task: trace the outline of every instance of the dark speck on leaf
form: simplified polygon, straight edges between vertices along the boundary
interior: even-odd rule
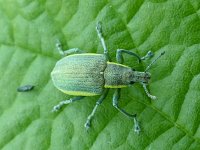
[[[25,86],[21,86],[17,88],[17,91],[20,92],[25,92],[33,90],[35,86],[33,85],[23,85]]]

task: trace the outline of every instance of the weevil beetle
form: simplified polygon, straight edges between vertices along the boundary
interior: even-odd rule
[[[58,111],[63,105],[68,104],[81,99],[86,96],[92,96],[101,95],[91,113],[87,118],[86,122],[84,126],[88,129],[91,124],[91,120],[96,112],[97,108],[103,101],[105,99],[110,88],[115,89],[115,92],[113,96],[113,106],[126,116],[133,118],[135,126],[135,130],[138,134],[140,128],[136,118],[136,114],[131,114],[127,112],[118,105],[118,101],[120,97],[120,92],[121,88],[127,87],[136,83],[141,83],[148,97],[153,99],[157,98],[149,93],[146,86],[150,80],[151,74],[147,72],[150,67],[164,52],[159,55],[146,69],[143,73],[135,70],[129,66],[123,65],[123,58],[122,54],[126,53],[137,58],[140,62],[145,59],[152,56],[152,52],[148,52],[144,57],[140,57],[136,54],[130,51],[122,49],[118,49],[116,56],[117,63],[111,62],[102,33],[101,23],[98,23],[96,28],[98,36],[99,37],[104,50],[104,54],[82,53],[82,50],[75,48],[67,50],[63,50],[59,41],[57,42],[56,46],[60,54],[65,57],[58,61],[55,66],[51,74],[52,79],[55,87],[66,94],[76,96],[69,99],[61,102],[57,105],[53,107],[53,111]],[[81,53],[79,54],[72,54],[74,53]]]

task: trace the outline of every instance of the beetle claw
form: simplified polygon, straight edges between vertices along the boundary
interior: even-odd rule
[[[154,53],[152,51],[148,51],[147,56],[150,58],[154,56]]]
[[[61,108],[58,106],[54,106],[52,110],[52,112],[56,112]]]
[[[89,121],[87,121],[84,125],[84,127],[86,128],[87,132],[91,126]]]
[[[156,100],[158,98],[155,96],[151,95],[149,96],[152,100]]]
[[[134,126],[134,130],[136,134],[139,134],[141,130],[139,126]]]
[[[142,57],[141,56],[141,60],[143,60],[153,57],[154,53],[152,51],[148,51],[146,55]]]
[[[135,130],[136,134],[139,134],[141,130],[139,124],[138,120],[137,122],[136,114],[135,113],[133,120],[134,118],[134,132]]]
[[[101,29],[101,22],[99,22],[101,21],[97,22],[96,29],[100,31]]]

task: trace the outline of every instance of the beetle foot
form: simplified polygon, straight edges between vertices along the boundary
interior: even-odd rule
[[[142,57],[141,56],[141,60],[143,60],[153,57],[154,53],[152,51],[148,51],[146,55]]]
[[[56,48],[58,49],[62,49],[62,46],[60,41],[58,40],[56,40]]]
[[[139,134],[141,130],[139,125],[134,125],[134,131],[137,133],[135,134]]]
[[[101,22],[99,22],[101,21],[97,22],[96,29],[98,33],[99,34],[103,33],[102,32]]]
[[[61,108],[60,105],[57,105],[53,107],[52,112],[56,112]]]
[[[154,53],[152,51],[148,51],[147,54],[148,57],[150,58],[154,56]]]
[[[54,106],[52,112],[57,112],[62,106],[67,104],[72,103],[73,100],[72,99],[68,99],[70,100],[61,101],[58,105]]]
[[[87,120],[85,124],[84,123],[84,127],[86,128],[87,132],[91,126],[91,124],[89,120]]]
[[[138,134],[139,134],[141,130],[139,124],[139,122],[137,120],[136,113],[133,119],[134,119],[134,131]]]
[[[61,55],[63,56],[64,54],[62,47],[62,46],[61,42],[57,39],[56,42],[56,47],[60,54]]]
[[[148,96],[153,100],[156,100],[157,98],[157,97],[149,94]]]

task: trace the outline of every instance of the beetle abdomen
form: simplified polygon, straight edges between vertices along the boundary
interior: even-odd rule
[[[56,65],[51,74],[54,85],[63,92],[70,95],[87,96],[92,96],[101,94],[103,90],[104,84],[104,78],[103,73],[106,67],[106,60],[103,54],[75,54],[73,55],[67,56],[57,62]]]

